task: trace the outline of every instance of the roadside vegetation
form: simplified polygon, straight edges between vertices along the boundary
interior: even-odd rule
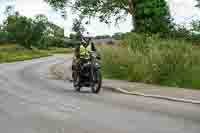
[[[50,22],[46,16],[41,14],[36,15],[34,18],[29,18],[20,14],[19,12],[15,11],[14,6],[10,6],[8,5],[5,9],[4,14],[5,18],[0,26],[0,63],[7,62],[19,61],[37,58],[44,57],[59,53],[67,53],[72,52],[71,48],[74,44],[74,41],[72,41],[68,38],[64,36],[64,29]]]
[[[200,82],[199,78],[200,72],[200,49],[198,45],[194,45],[191,41],[188,41],[183,39],[179,40],[169,39],[163,39],[156,35],[144,35],[132,33],[128,33],[123,43],[117,46],[105,46],[101,48],[101,50],[103,57],[103,71],[105,78],[119,79],[131,81],[162,85],[179,87],[200,89]]]
[[[65,54],[68,53],[72,52],[72,50],[68,48],[56,48],[40,49],[27,49],[14,44],[3,44],[5,45],[0,45],[0,63],[9,62],[20,61],[32,59],[44,57],[50,56],[54,54],[61,53]]]
[[[200,89],[200,82],[198,76],[200,73],[199,67],[200,63],[199,45],[200,39],[200,20],[193,21],[189,27],[185,27],[182,25],[177,25],[171,16],[169,5],[166,0],[145,0],[141,1],[135,0],[108,0],[100,1],[96,0],[92,1],[76,0],[72,3],[67,0],[46,0],[53,8],[60,9],[71,8],[79,13],[81,18],[78,22],[84,19],[95,17],[99,18],[100,22],[104,22],[107,24],[114,22],[111,20],[115,19],[116,24],[122,20],[126,20],[127,15],[132,16],[132,25],[135,29],[129,30],[132,32],[125,34],[118,35],[114,37],[120,38],[120,46],[112,42],[109,46],[105,45],[101,47],[101,50],[103,58],[102,66],[104,77],[107,78],[117,79],[154,84],[190,88],[195,88]],[[196,9],[200,7],[200,1],[198,0],[197,1]],[[79,25],[79,24],[78,34],[84,29]],[[100,36],[99,38],[105,38]]]

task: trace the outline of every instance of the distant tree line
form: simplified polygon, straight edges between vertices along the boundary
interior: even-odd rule
[[[21,46],[29,49],[36,48],[44,49],[53,46],[60,47],[64,47],[64,29],[50,22],[49,22],[47,17],[41,14],[36,15],[34,19],[23,16],[18,13],[20,12],[15,12],[13,7],[11,6],[7,6],[5,11],[4,14],[6,15],[6,19],[4,21],[2,25],[0,25],[0,43],[16,43]]]

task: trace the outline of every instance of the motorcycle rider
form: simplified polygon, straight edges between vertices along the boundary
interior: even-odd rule
[[[97,52],[97,50],[93,42],[92,41],[92,35],[91,37],[90,33],[87,32],[86,35],[83,35],[80,45],[78,45],[75,49],[75,50],[72,66],[72,71],[74,72],[72,76],[73,76],[74,79],[77,79],[79,76],[79,71],[81,67],[81,66],[84,62],[90,58],[90,52]],[[75,86],[78,85],[78,81],[76,84],[75,82]]]

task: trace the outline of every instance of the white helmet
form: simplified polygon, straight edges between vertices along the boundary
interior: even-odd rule
[[[84,32],[83,35],[82,42],[86,43],[90,43],[93,37],[94,37],[91,33],[87,32]]]
[[[95,36],[89,32],[84,32],[83,35],[84,38],[93,38]]]

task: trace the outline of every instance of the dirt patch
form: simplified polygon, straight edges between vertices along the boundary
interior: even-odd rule
[[[67,64],[63,63],[64,64],[58,64],[52,65],[49,69],[49,78],[57,80],[69,80],[73,79],[71,77],[71,64]]]

